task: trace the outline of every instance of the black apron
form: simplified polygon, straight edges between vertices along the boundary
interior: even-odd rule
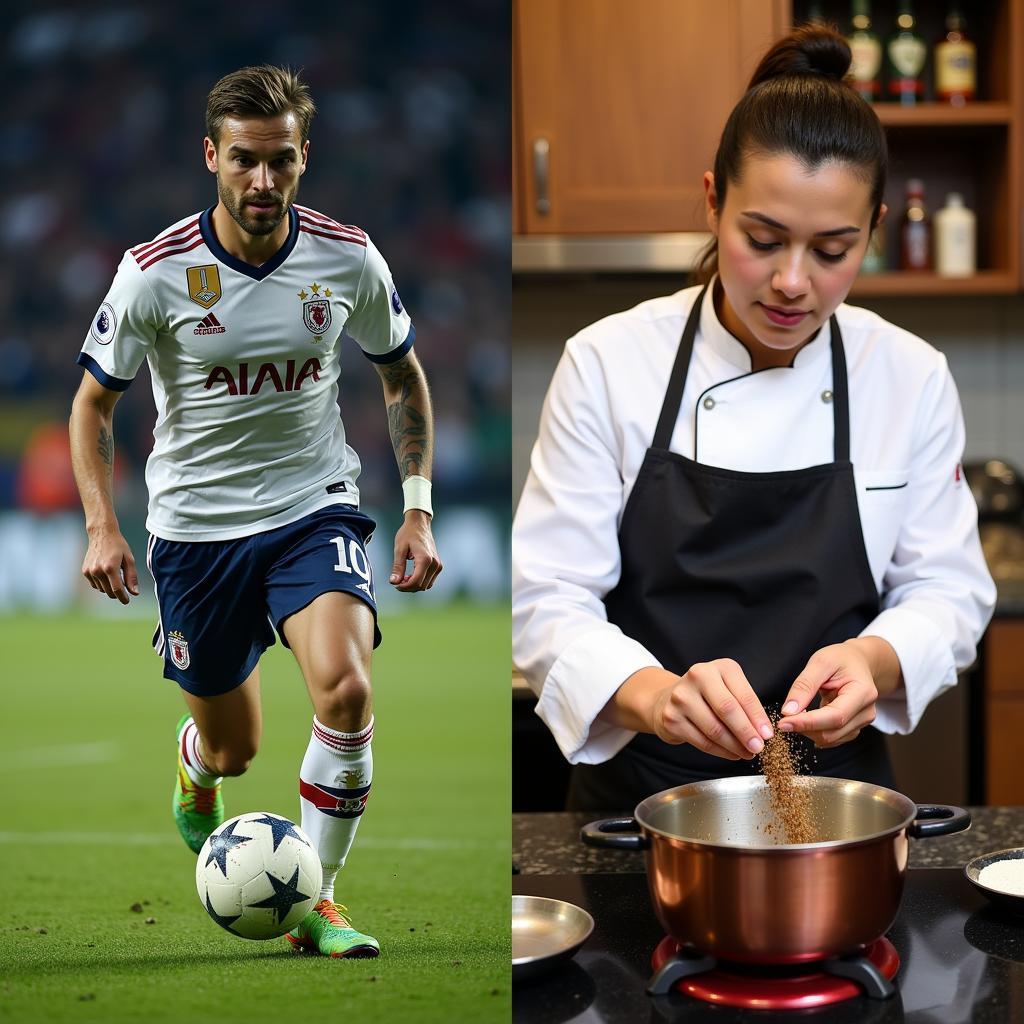
[[[706,466],[669,450],[681,403],[706,287],[694,304],[684,330],[654,436],[625,507],[619,532],[622,568],[619,583],[604,599],[609,621],[642,644],[670,671],[683,675],[694,663],[729,657],[737,661],[767,710],[777,712],[795,678],[817,649],[855,637],[877,616],[880,607],[865,548],[849,448],[849,410],[846,364],[839,324],[831,317],[832,405],[834,416],[834,462],[798,470],[752,473]],[[638,734],[623,750],[604,764],[573,767],[568,802],[569,810],[628,811],[650,794],[692,781],[759,772],[759,760],[731,761],[706,754],[689,744],[671,745],[650,734]],[[807,737],[795,736],[805,767],[816,774],[895,786],[883,735],[869,726],[853,741],[832,749],[818,749]]]

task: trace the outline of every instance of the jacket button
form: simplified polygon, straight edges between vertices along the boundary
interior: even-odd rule
[[[715,401],[712,397],[708,396],[703,400],[703,405],[706,410],[712,410],[715,406]]]
[[[832,402],[833,398],[833,392],[830,390],[826,390],[821,393],[821,400],[827,404]]]

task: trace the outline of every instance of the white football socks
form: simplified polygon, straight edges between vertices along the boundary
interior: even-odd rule
[[[201,787],[210,788],[220,783],[222,778],[214,774],[205,763],[201,751],[201,742],[199,732],[194,720],[190,717],[180,735],[179,743],[182,760],[186,773],[193,783]]]
[[[338,732],[323,725],[314,715],[312,735],[300,769],[301,827],[317,848],[323,868],[323,883],[319,898],[333,900],[335,879],[349,852],[371,787],[372,775],[371,741],[374,721],[372,716],[366,727],[355,733]]]

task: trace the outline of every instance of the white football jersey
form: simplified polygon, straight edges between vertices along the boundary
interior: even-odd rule
[[[154,448],[145,469],[149,496],[148,531],[167,540],[223,540],[271,530],[334,503],[358,505],[359,458],[347,442],[336,402],[343,327],[372,362],[387,363],[403,357],[413,346],[415,331],[399,297],[384,259],[363,231],[301,206],[292,207],[288,239],[275,256],[258,268],[230,256],[213,234],[212,208],[181,220],[152,241],[126,251],[109,292],[96,314],[78,360],[106,388],[122,392],[130,385],[144,357],[149,361],[157,411]]]

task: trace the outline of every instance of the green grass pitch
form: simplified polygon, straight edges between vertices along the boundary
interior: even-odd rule
[[[169,810],[175,770],[174,727],[184,703],[148,645],[153,622],[138,617],[0,618],[1,718],[5,727],[0,762],[0,1020],[63,1022],[332,1020],[354,1022],[499,1022],[510,1016],[510,729],[508,608],[423,607],[383,620],[384,642],[375,655],[374,786],[353,852],[337,883],[338,900],[348,905],[357,926],[379,937],[383,953],[377,960],[341,961],[292,954],[284,938],[257,943],[229,936],[207,918],[194,889],[195,860],[175,831]],[[226,815],[267,809],[298,820],[297,776],[313,714],[293,657],[278,644],[262,658],[264,739],[248,775],[225,783]]]

